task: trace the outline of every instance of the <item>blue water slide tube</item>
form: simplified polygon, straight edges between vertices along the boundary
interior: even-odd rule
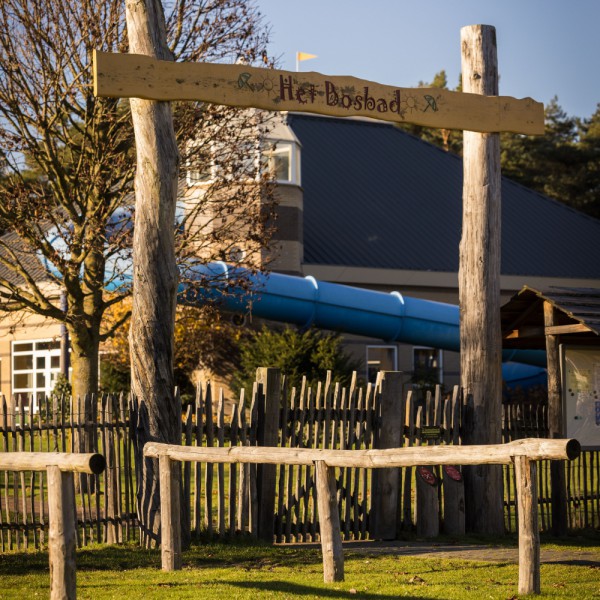
[[[267,274],[251,274],[241,269],[220,262],[193,266],[187,276],[193,279],[205,279],[214,283],[198,289],[185,285],[180,286],[180,301],[191,304],[218,301],[224,310],[241,313],[251,311],[254,316],[304,327],[314,326],[319,328],[377,338],[387,341],[427,346],[458,352],[460,348],[459,329],[459,307],[454,305],[404,296],[398,292],[388,293],[319,281],[311,277],[297,277],[275,273]],[[503,360],[509,363],[503,367],[506,376],[524,386],[545,382],[546,353],[538,350],[508,350],[503,352]],[[237,280],[243,276],[250,284],[247,290],[233,290],[228,295],[222,292],[226,285]]]

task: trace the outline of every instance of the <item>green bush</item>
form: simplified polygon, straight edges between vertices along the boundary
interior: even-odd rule
[[[244,387],[247,395],[251,392],[257,367],[272,367],[279,368],[285,376],[289,386],[299,387],[304,375],[310,383],[325,379],[328,370],[332,370],[335,380],[348,385],[354,371],[360,371],[362,364],[343,350],[341,343],[341,336],[337,334],[325,334],[316,329],[309,329],[303,332],[287,327],[281,330],[270,329],[263,325],[262,330],[253,332],[240,340],[240,367],[233,377],[231,383],[232,390],[237,394]]]

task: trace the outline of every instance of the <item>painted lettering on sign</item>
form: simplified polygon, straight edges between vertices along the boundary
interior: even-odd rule
[[[274,103],[296,102],[303,105],[319,103],[324,103],[330,107],[338,107],[349,111],[371,111],[379,113],[395,113],[404,119],[407,112],[419,111],[424,112],[431,110],[436,113],[439,109],[437,104],[440,96],[436,98],[430,94],[403,94],[400,89],[393,89],[387,97],[374,96],[367,85],[357,91],[353,86],[340,87],[333,82],[326,79],[323,86],[309,81],[300,82],[291,75],[287,76],[280,75],[278,84],[279,88],[274,90],[276,95]],[[252,91],[260,92],[264,90],[270,92],[274,86],[265,87],[264,81],[256,85],[249,85],[250,73],[244,73],[245,82]]]

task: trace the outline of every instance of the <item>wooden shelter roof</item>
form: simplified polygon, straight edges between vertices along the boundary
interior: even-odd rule
[[[600,288],[549,287],[543,290],[538,290],[525,286],[501,308],[501,323],[504,348],[545,348],[545,334],[569,335],[569,343],[600,344]],[[544,311],[543,306],[546,301],[555,308],[555,325],[547,329],[544,325]]]

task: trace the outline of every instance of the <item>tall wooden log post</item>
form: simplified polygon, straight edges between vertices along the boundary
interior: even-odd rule
[[[141,418],[138,423],[139,449],[147,441],[153,440],[181,444],[181,406],[175,402],[173,364],[174,324],[178,278],[174,246],[174,227],[179,161],[170,103],[132,98],[130,102],[137,150],[137,168],[135,180],[136,197],[133,265],[133,300],[130,337],[132,391],[139,401]],[[160,0],[126,0],[126,15],[130,52],[165,60],[173,60],[167,45],[163,10]],[[138,480],[137,503],[143,542],[147,545],[156,545],[160,530],[160,511],[158,465],[154,459],[144,459],[142,463],[142,477]]]
[[[464,131],[464,165],[462,238],[460,244],[459,287],[460,321],[461,385],[473,398],[472,428],[464,433],[464,444],[493,444],[501,442],[501,345],[500,306],[500,211],[501,203],[500,148],[499,135]],[[466,524],[469,531],[493,534],[504,534],[503,517],[502,472],[500,467],[477,466],[465,469]],[[462,69],[463,92],[494,96],[498,95],[498,72],[495,27],[475,24],[461,29]]]
[[[560,372],[559,353],[559,336],[546,334],[546,341],[548,384],[548,412],[549,438],[563,438],[563,430],[562,391]],[[551,528],[553,535],[562,536],[567,536],[567,508],[565,470],[564,462],[559,461],[552,461],[550,466],[551,470],[551,491],[552,523]],[[544,319],[545,327],[556,325],[554,308],[547,300],[544,304]]]

